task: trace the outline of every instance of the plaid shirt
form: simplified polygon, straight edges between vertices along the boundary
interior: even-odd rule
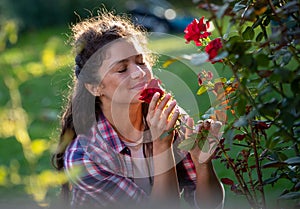
[[[71,204],[73,208],[90,205],[94,208],[102,206],[107,207],[110,205],[121,203],[124,201],[138,205],[149,198],[149,194],[146,194],[143,189],[136,185],[133,179],[133,167],[130,155],[130,151],[120,139],[115,131],[104,116],[101,114],[97,125],[93,126],[88,136],[84,135],[79,135],[66,149],[64,162],[65,170],[72,183],[72,197]],[[174,145],[174,155],[177,163],[176,167],[180,189],[183,191],[184,197],[189,203],[194,204],[194,195],[196,176],[195,167],[188,153],[180,151]],[[180,140],[175,140],[176,145]]]

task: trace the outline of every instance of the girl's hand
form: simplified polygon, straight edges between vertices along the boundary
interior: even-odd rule
[[[176,123],[176,121],[179,115],[179,111],[176,107],[176,101],[174,100],[170,101],[171,97],[171,94],[166,94],[164,98],[159,102],[159,93],[155,93],[149,105],[148,114],[146,119],[150,129],[154,146],[155,148],[157,144],[157,147],[163,151],[169,148],[173,144],[174,131],[173,129]]]
[[[203,133],[205,130],[209,132],[208,133],[207,137],[203,139],[197,139],[196,144],[192,150],[190,150],[190,152],[192,159],[194,163],[198,162],[200,164],[204,164],[210,162],[211,159],[217,147],[218,140],[220,137],[220,130],[222,126],[222,123],[218,121],[214,121],[210,119],[205,120],[200,122],[194,129],[194,121],[192,118],[188,118],[187,122],[187,126],[192,128],[193,129],[187,128],[186,130],[185,137],[187,138],[196,133]],[[205,150],[199,148],[198,143],[199,140],[207,140],[203,143],[203,147],[206,146]]]

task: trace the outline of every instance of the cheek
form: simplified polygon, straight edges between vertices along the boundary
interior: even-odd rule
[[[120,77],[121,76],[116,76],[114,77],[109,78],[111,79],[106,79],[103,83],[105,87],[107,92],[110,94],[122,94],[122,92],[128,88],[129,84],[128,79]]]
[[[149,66],[148,68],[144,70],[146,74],[147,79],[150,80],[153,78],[153,73],[151,68]]]

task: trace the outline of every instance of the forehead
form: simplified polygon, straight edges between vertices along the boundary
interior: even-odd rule
[[[143,48],[139,45],[137,41],[129,39],[119,39],[115,41],[114,41],[107,46],[104,50],[104,58],[103,63],[101,67],[107,67],[111,68],[113,64],[126,59],[130,57],[135,56],[140,54],[144,54],[144,52]]]
[[[109,45],[107,51],[107,59],[110,60],[114,59],[115,60],[122,60],[135,55],[142,54],[144,53],[142,48],[136,40],[126,39],[119,39],[110,44]]]

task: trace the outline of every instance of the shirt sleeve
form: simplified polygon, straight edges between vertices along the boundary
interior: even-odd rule
[[[112,157],[111,153],[107,153],[105,149],[96,149],[93,151],[98,152],[97,157],[101,156],[103,160],[95,159],[91,159],[91,153],[87,153],[85,148],[79,143],[85,139],[80,140],[76,140],[67,149],[65,157],[65,169],[67,174],[70,178],[73,187],[72,192],[73,194],[72,205],[87,205],[85,204],[92,205],[90,201],[94,201],[94,205],[98,205],[107,206],[124,202],[134,202],[138,203],[147,198],[146,193],[133,182],[129,177],[123,175],[118,171],[114,170],[117,164]],[[79,169],[79,173],[75,171]],[[106,160],[110,159],[110,161]]]
[[[190,158],[188,154],[183,160],[179,162],[176,166],[177,173],[179,185],[181,193],[181,197],[192,206],[194,206],[194,192],[196,188],[196,172],[194,166],[191,159]]]

